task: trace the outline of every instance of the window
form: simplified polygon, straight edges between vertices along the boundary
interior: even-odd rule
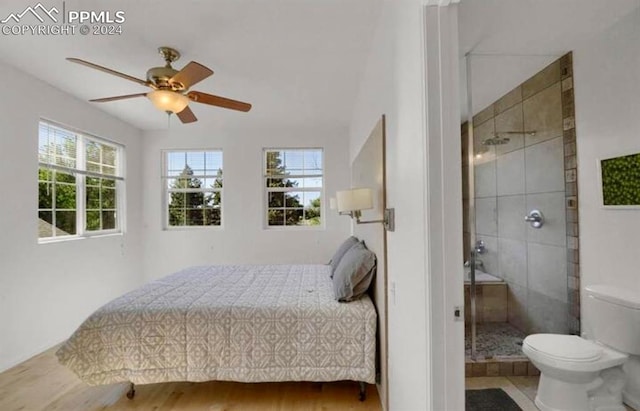
[[[223,160],[221,150],[187,150],[180,151],[164,151],[164,163],[163,184],[166,201],[165,208],[166,212],[165,227],[208,226],[221,226],[222,218]]]
[[[322,226],[321,211],[323,184],[323,149],[266,149],[265,154],[264,173],[266,192],[266,215],[267,227],[298,226]]]
[[[39,121],[39,164],[38,181],[39,191],[38,218],[39,240],[47,240],[87,236],[97,234],[117,233],[122,231],[122,200],[124,189],[124,177],[122,171],[123,146],[67,129],[49,122]]]

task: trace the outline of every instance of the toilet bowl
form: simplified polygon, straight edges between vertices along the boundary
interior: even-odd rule
[[[541,375],[535,403],[541,411],[624,411],[621,399],[621,394],[624,384],[624,375],[620,367],[628,358],[627,354],[621,353],[597,343],[573,335],[535,334],[525,338],[522,348],[523,352],[540,371]],[[601,396],[593,395],[598,391],[611,391],[618,391],[612,398],[596,398]],[[605,380],[601,375],[604,370],[608,370]]]
[[[623,404],[623,390],[626,399],[634,397],[634,393],[640,392],[639,379],[626,377],[624,369],[632,369],[628,365],[632,363],[630,356],[640,356],[640,295],[632,291],[605,285],[594,285],[585,288],[584,313],[592,328],[592,333],[588,339],[573,335],[547,334],[535,334],[527,336],[523,342],[522,351],[541,372],[535,403],[541,411],[625,411]]]

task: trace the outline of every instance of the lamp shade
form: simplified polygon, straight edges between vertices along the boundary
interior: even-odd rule
[[[373,191],[369,188],[358,188],[349,190],[339,191],[336,194],[338,212],[347,212],[359,210],[372,209],[373,207]]]
[[[175,113],[179,113],[186,108],[190,100],[186,96],[180,93],[168,90],[155,90],[147,93],[147,97],[150,99],[154,106],[160,110]]]

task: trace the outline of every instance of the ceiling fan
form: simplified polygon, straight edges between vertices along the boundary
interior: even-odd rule
[[[179,71],[174,69],[171,64],[179,59],[180,53],[175,49],[168,47],[160,47],[158,50],[167,64],[163,67],[154,67],[148,70],[146,76],[146,81],[78,58],[67,58],[67,60],[117,76],[151,88],[150,92],[94,99],[88,101],[100,103],[146,96],[153,103],[155,107],[170,114],[174,112],[183,123],[190,123],[198,120],[188,105],[190,101],[235,110],[246,112],[252,108],[251,104],[197,91],[189,91],[190,87],[212,75],[212,70],[196,62],[192,61]]]

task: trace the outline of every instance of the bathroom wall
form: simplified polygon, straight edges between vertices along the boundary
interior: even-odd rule
[[[503,279],[508,285],[507,321],[526,333],[539,332],[574,333],[579,331],[579,304],[577,273],[577,202],[574,117],[573,110],[573,86],[570,54],[557,60],[474,116],[474,151],[475,219],[476,239],[484,241],[487,252],[480,256],[486,271]],[[532,209],[541,210],[546,221],[541,229],[535,229],[524,221],[524,216]],[[510,139],[506,144],[486,145],[481,142],[496,136]],[[469,226],[465,224],[465,242],[469,244]],[[468,165],[469,157],[463,149],[463,163]],[[465,212],[468,213],[468,195],[465,195]],[[570,304],[578,308],[569,316]],[[467,176],[467,168],[463,167],[463,176]]]
[[[640,247],[640,209],[606,209],[602,207],[601,189],[598,183],[597,159],[640,152],[640,123],[637,118],[640,111],[640,32],[640,6],[609,29],[585,40],[574,48],[576,91],[576,116],[578,139],[578,167],[580,198],[581,259],[580,264],[582,286],[601,284],[624,288],[640,295],[640,277],[638,267],[638,251]],[[589,318],[583,318],[583,330],[589,331]]]

